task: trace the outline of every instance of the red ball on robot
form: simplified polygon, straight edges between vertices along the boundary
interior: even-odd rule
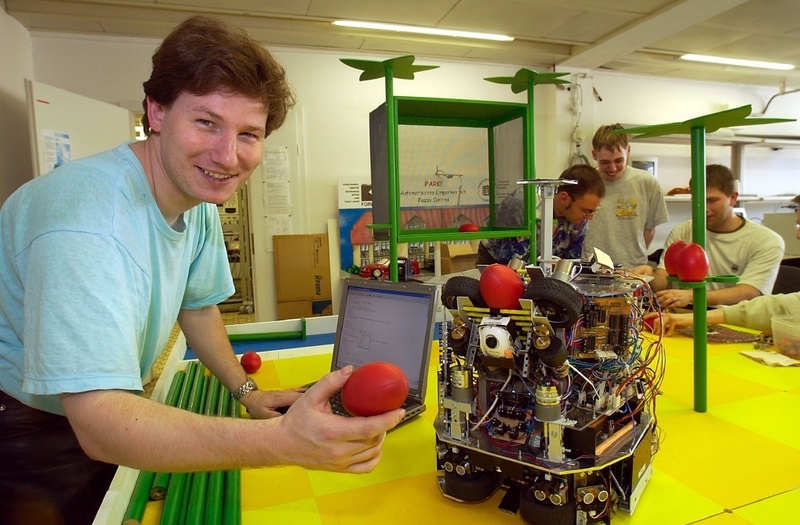
[[[401,407],[407,398],[409,387],[408,379],[402,369],[392,363],[377,361],[362,365],[354,371],[342,389],[341,398],[345,409],[353,416],[371,416],[381,414]]]
[[[520,309],[519,299],[523,296],[525,289],[525,284],[515,270],[505,265],[497,264],[492,264],[482,271],[479,281],[479,289],[483,300],[489,308],[502,309]]]

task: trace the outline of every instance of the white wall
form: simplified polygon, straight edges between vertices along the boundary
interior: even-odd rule
[[[297,223],[308,233],[326,232],[328,220],[337,218],[337,182],[340,177],[369,179],[368,113],[384,101],[384,80],[358,81],[359,71],[341,64],[339,58],[361,58],[383,60],[389,56],[323,52],[278,48],[272,50],[286,68],[302,109],[302,120],[298,123],[300,176],[304,200]],[[554,86],[538,86],[536,93],[537,174],[541,177],[555,177],[567,166],[574,149],[572,135],[580,112],[580,129],[584,132],[583,153],[590,157],[592,132],[600,125],[617,122],[644,125],[679,121],[751,103],[754,115],[760,112],[776,88],[759,88],[622,75],[609,72],[572,71],[568,77],[581,88],[558,89]],[[158,42],[140,39],[108,39],[35,33],[32,38],[36,80],[135,110],[141,106],[141,84],[149,75],[150,57]],[[524,102],[524,96],[512,94],[509,87],[483,81],[486,76],[512,76],[520,66],[466,63],[418,57],[417,63],[441,66],[434,70],[419,73],[414,81],[396,80],[395,95]],[[742,192],[763,194],[800,193],[799,171],[800,149],[747,148],[744,162]],[[676,186],[686,186],[690,171],[688,146],[633,143],[633,155],[656,156],[660,159],[658,179],[665,191]],[[800,117],[800,95],[780,97],[770,106],[769,117]],[[671,204],[672,223],[658,228],[652,249],[659,247],[673,223],[690,217],[683,203]],[[730,164],[730,148],[707,147],[707,161]],[[776,125],[775,132],[799,135],[800,126]],[[575,112],[575,96],[579,91],[583,98]],[[779,204],[769,203],[766,207],[770,212]]]
[[[0,8],[0,34],[2,38],[0,49],[0,113],[0,171],[0,204],[23,183],[33,177],[33,166],[29,135],[25,86],[25,79],[33,78],[33,56],[31,38],[27,30],[16,20]]]

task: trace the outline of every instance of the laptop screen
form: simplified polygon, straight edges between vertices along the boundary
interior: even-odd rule
[[[437,290],[435,286],[412,282],[398,282],[352,279],[346,279],[344,283],[333,357],[333,370],[349,365],[359,366],[372,361],[390,362],[401,368],[408,378],[410,393],[424,393],[431,349],[434,318],[437,303]]]

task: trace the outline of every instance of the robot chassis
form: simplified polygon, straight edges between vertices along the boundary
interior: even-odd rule
[[[443,326],[439,357],[438,410],[435,425],[439,488],[444,496],[463,503],[488,500],[500,487],[506,490],[499,508],[519,515],[530,525],[572,525],[609,524],[617,508],[632,514],[653,471],[652,458],[659,448],[654,403],[663,374],[664,360],[660,338],[646,346],[641,334],[643,313],[659,308],[644,280],[627,272],[593,265],[598,274],[584,275],[576,262],[552,258],[552,247],[545,243],[539,266],[525,266],[527,284],[518,310],[497,310],[484,306],[478,279],[464,276],[451,277],[442,288],[442,301],[454,319]],[[519,180],[518,184],[535,184],[543,204],[542,239],[552,238],[553,199],[557,187],[578,181],[555,179]]]
[[[444,496],[463,503],[488,500],[498,489],[506,489],[499,509],[519,514],[525,523],[555,525],[610,524],[612,515],[618,509],[632,514],[652,473],[652,459],[658,448],[654,401],[663,373],[663,351],[659,340],[648,344],[640,335],[643,313],[656,307],[646,282],[622,271],[557,278],[545,276],[539,267],[528,268],[529,280],[518,310],[500,310],[484,307],[477,278],[453,276],[443,286],[442,301],[454,319],[443,326],[438,375],[438,412],[435,424],[439,488]]]

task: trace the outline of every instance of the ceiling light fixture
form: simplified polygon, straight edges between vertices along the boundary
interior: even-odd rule
[[[391,24],[372,22],[366,22],[347,20],[338,20],[331,23],[334,25],[357,28],[399,32],[403,32],[432,35],[476,39],[480,39],[498,41],[512,41],[515,39],[509,36],[496,34],[451,30],[414,26]]]
[[[758,68],[778,70],[791,70],[796,67],[791,64],[786,64],[770,62],[746,60],[694,54],[683,54],[680,58],[685,60],[719,64]]]

